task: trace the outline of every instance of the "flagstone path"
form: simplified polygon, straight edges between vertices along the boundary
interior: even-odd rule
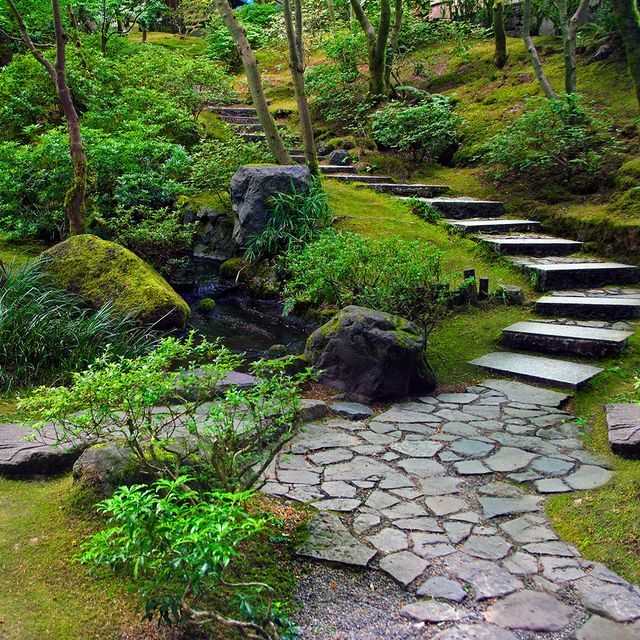
[[[394,611],[423,630],[420,637],[444,640],[558,638],[621,640],[640,636],[640,591],[600,564],[583,559],[578,550],[558,538],[544,513],[544,495],[600,487],[612,477],[606,463],[583,450],[579,426],[572,414],[562,409],[568,395],[506,380],[488,380],[461,393],[447,393],[400,404],[360,422],[336,417],[307,425],[267,471],[263,492],[310,504],[319,510],[310,523],[308,538],[299,551],[299,556],[381,571],[409,592]],[[341,621],[335,620],[335,629],[340,639]]]

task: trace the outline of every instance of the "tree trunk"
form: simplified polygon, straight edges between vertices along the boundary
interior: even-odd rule
[[[576,11],[570,19],[568,27],[568,41],[569,51],[567,61],[570,68],[565,70],[565,78],[569,80],[569,85],[573,88],[570,92],[567,88],[567,93],[571,93],[577,90],[577,54],[576,50],[577,34],[578,28],[586,15],[589,4],[589,0],[581,0],[581,1]]]
[[[65,196],[64,207],[70,235],[76,235],[85,233],[85,202],[87,186],[87,160],[85,152],[79,122],[79,118],[72,99],[66,76],[66,52],[67,36],[62,23],[59,0],[51,0],[56,46],[55,67],[46,59],[35,46],[20,14],[12,0],[6,0],[17,22],[25,43],[35,59],[43,65],[53,81],[67,125],[69,149],[73,165],[74,179]]]
[[[612,0],[612,4],[625,49],[629,70],[635,85],[636,95],[640,107],[640,13],[637,5],[636,0]]]
[[[291,75],[298,108],[298,113],[306,161],[312,175],[319,176],[319,168],[315,145],[312,122],[307,98],[305,90],[304,75],[304,65],[301,56],[303,50],[302,43],[302,11],[301,0],[294,0],[294,16],[291,7],[291,0],[283,0],[283,9],[289,50]]]
[[[572,53],[569,33],[568,0],[557,0],[557,5],[559,16],[561,36],[563,45],[564,71],[564,83],[565,93],[570,94],[575,91],[575,62],[572,57]]]
[[[391,76],[394,62],[398,55],[398,46],[403,17],[403,0],[395,0],[394,17],[393,25],[391,31],[388,54],[386,62],[385,77],[386,86],[388,91],[391,91]]]
[[[537,78],[545,94],[548,99],[557,99],[557,95],[547,79],[541,64],[537,51],[530,34],[531,6],[531,0],[524,0],[523,5],[523,29],[522,36],[530,56],[533,67]]]
[[[336,16],[335,9],[334,0],[326,0],[327,2],[327,8],[329,16],[330,21],[335,24],[336,20]]]
[[[503,0],[495,0],[493,7],[493,24],[495,44],[494,64],[498,69],[502,69],[506,65],[507,59],[507,51],[506,34],[504,24],[504,13]]]
[[[215,5],[240,52],[254,106],[259,120],[265,133],[268,145],[276,161],[280,164],[288,165],[294,163],[285,147],[274,120],[270,112],[264,93],[261,76],[257,61],[244,31],[235,16],[233,10],[227,0],[215,0]]]
[[[142,32],[141,42],[144,43],[148,42],[147,41],[147,37],[148,31],[145,29],[143,29]]]

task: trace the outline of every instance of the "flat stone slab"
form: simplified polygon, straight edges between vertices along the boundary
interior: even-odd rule
[[[478,200],[470,198],[420,198],[418,199],[431,207],[444,217],[453,219],[482,218],[488,218],[499,217],[504,214],[504,204],[499,201],[494,201]]]
[[[374,190],[382,193],[386,193],[399,196],[431,198],[445,193],[449,191],[449,187],[441,185],[411,184],[405,184],[395,183],[389,180],[370,185]]]
[[[611,478],[613,474],[610,470],[601,467],[589,465],[583,465],[578,470],[562,479],[574,490],[587,490],[597,488],[607,483]]]
[[[640,630],[632,628],[626,625],[620,624],[599,616],[592,616],[584,625],[577,630],[575,636],[576,640],[640,640]]]
[[[434,636],[432,640],[517,640],[516,636],[508,630],[487,624],[465,624],[455,626]]]
[[[402,551],[384,557],[380,562],[380,568],[403,585],[407,586],[423,573],[427,566],[427,562],[423,559],[412,553],[407,551]]]
[[[477,238],[487,244],[498,253],[504,255],[543,256],[564,256],[581,250],[582,246],[581,242],[559,238],[547,237],[505,236],[500,237],[481,235]]]
[[[482,383],[483,386],[503,394],[511,401],[526,404],[532,404],[553,407],[560,407],[570,399],[570,395],[522,383],[513,381],[498,379],[489,379]]]
[[[564,604],[550,594],[542,592],[525,590],[512,594],[497,602],[488,609],[486,615],[487,621],[504,628],[546,632],[553,632],[560,631],[570,623],[573,615],[573,609]]]
[[[566,387],[577,390],[603,371],[602,368],[560,360],[508,352],[494,352],[477,358],[469,363],[483,368],[497,371],[503,374],[516,375],[532,380],[556,386]]]
[[[432,601],[419,602],[406,605],[401,611],[402,615],[416,621],[434,623],[460,620],[464,615],[449,604],[432,600]]]
[[[640,404],[608,404],[605,409],[609,443],[613,452],[619,455],[632,458],[636,458],[640,457]]]
[[[417,595],[422,596],[428,596],[433,598],[449,600],[455,602],[461,602],[467,597],[467,593],[458,582],[447,578],[443,576],[435,576],[426,580],[417,590]]]
[[[308,523],[308,537],[297,551],[297,555],[327,561],[362,567],[366,567],[370,561],[376,554],[376,550],[364,545],[354,537],[336,515],[324,511],[313,516]]]
[[[518,498],[485,497],[479,498],[485,517],[489,519],[500,516],[534,512],[540,510],[540,498],[532,495],[524,495]]]
[[[640,318],[640,298],[627,298],[620,296],[605,296],[601,297],[581,296],[543,296],[535,302],[535,313],[550,315],[559,315],[573,317],[614,319],[633,318]]]
[[[446,222],[458,230],[465,232],[475,232],[498,233],[513,231],[532,231],[537,229],[540,225],[539,221],[520,219],[475,220],[467,220],[461,221],[447,218]]]
[[[585,287],[596,287],[616,284],[620,285],[637,283],[640,279],[640,268],[633,265],[605,262],[568,262],[546,264],[537,262],[529,262],[525,260],[521,262],[523,267],[535,273],[538,279],[537,286],[543,290],[556,289],[571,289]]]
[[[640,619],[640,595],[629,586],[600,581],[592,577],[586,577],[573,583],[580,598],[585,607],[593,612],[617,622],[630,622]]]
[[[331,405],[331,410],[343,417],[350,420],[361,420],[367,418],[373,414],[373,409],[363,404],[355,402],[339,402]]]

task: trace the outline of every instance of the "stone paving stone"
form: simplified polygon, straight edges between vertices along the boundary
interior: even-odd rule
[[[505,424],[496,420],[475,420],[469,423],[469,425],[477,429],[485,431],[493,431],[502,430]]]
[[[401,611],[402,615],[416,621],[434,623],[459,620],[463,618],[464,614],[448,604],[435,601],[426,601],[409,604],[405,606]]]
[[[457,436],[476,436],[480,434],[478,428],[469,424],[461,422],[447,422],[442,428],[443,433],[451,434]]]
[[[359,499],[340,498],[329,499],[319,500],[313,503],[314,507],[320,510],[330,511],[349,512],[353,511],[359,507],[362,503]]]
[[[503,561],[503,566],[511,573],[515,575],[531,575],[535,574],[539,571],[538,560],[533,556],[527,553],[518,551],[513,554]]]
[[[370,422],[369,425],[369,430],[374,431],[372,432],[383,434],[396,431],[396,426],[392,424],[388,423]]]
[[[532,471],[526,471],[524,472],[508,474],[507,478],[515,482],[522,483],[526,483],[534,481],[541,478],[540,474]]]
[[[430,496],[435,496],[455,494],[460,493],[462,481],[458,478],[452,477],[433,477],[431,478],[425,478],[420,480],[421,486],[425,495]]]
[[[411,488],[405,489],[396,489],[391,491],[399,497],[404,500],[414,500],[422,496],[423,492],[419,490]]]
[[[432,511],[437,516],[443,516],[459,512],[468,508],[469,506],[467,502],[459,498],[452,496],[432,496],[425,499],[425,503],[428,509]]]
[[[427,566],[427,562],[413,553],[406,551],[400,551],[400,552],[388,555],[381,559],[379,564],[380,568],[405,587],[412,583],[415,579],[423,573]]]
[[[505,446],[493,455],[485,459],[485,464],[494,471],[501,472],[512,472],[517,471],[525,467],[536,457],[535,454],[516,448]]]
[[[495,482],[490,482],[479,487],[478,491],[483,494],[498,497],[519,497],[523,494],[519,489],[508,483],[500,481],[493,481]]]
[[[426,510],[418,504],[413,502],[408,501],[406,502],[401,502],[388,508],[382,509],[380,512],[386,517],[391,520],[399,520],[427,516]]]
[[[442,449],[442,445],[431,441],[424,441],[416,442],[406,441],[391,445],[391,449],[399,453],[416,458],[432,458],[436,453]]]
[[[377,490],[372,492],[365,501],[365,505],[370,508],[376,510],[380,510],[394,505],[401,501],[399,498],[384,491]]]
[[[490,536],[472,535],[466,541],[462,547],[462,551],[472,556],[488,560],[498,560],[507,556],[511,548],[511,544],[499,536]]]
[[[332,422],[329,422],[325,425],[307,425],[303,431],[297,436],[291,446],[294,453],[305,453],[318,450],[339,447],[348,447],[355,446],[361,443],[360,439],[354,435],[330,426]]]
[[[406,476],[399,473],[393,472],[386,475],[382,480],[379,485],[379,489],[392,489],[409,488],[413,488],[413,482]]]
[[[442,534],[425,533],[419,532],[411,534],[414,552],[420,556],[429,559],[438,558],[456,553],[456,550],[449,542],[449,538]]]
[[[570,397],[570,395],[549,390],[518,382],[499,379],[491,379],[483,382],[481,386],[498,391],[503,394],[510,400],[514,402],[520,402],[528,404],[541,405],[552,407],[558,407],[565,403]]]
[[[593,612],[617,622],[631,622],[640,618],[640,596],[636,590],[620,585],[603,582],[587,576],[573,584],[584,606]]]
[[[580,450],[571,451],[570,456],[584,464],[589,465],[597,466],[606,469],[610,468],[610,464],[608,460],[604,458],[597,456],[585,451],[580,449]]]
[[[462,457],[450,451],[443,451],[438,454],[438,458],[443,462],[454,462],[461,461]]]
[[[286,497],[302,503],[308,503],[324,497],[321,493],[310,486],[302,485],[297,485],[286,494]]]
[[[372,458],[364,456],[357,456],[350,461],[331,465],[325,469],[324,476],[324,480],[366,480],[373,476],[382,477],[394,471],[388,464]]]
[[[575,636],[576,640],[640,640],[640,630],[635,630],[628,626],[608,620],[599,616],[592,616],[584,625],[577,630]]]
[[[289,490],[289,486],[282,485],[278,483],[274,482],[266,482],[259,490],[267,495],[278,496],[286,495]]]
[[[467,593],[458,582],[442,576],[435,576],[428,579],[420,585],[417,591],[417,596],[427,596],[438,599],[444,599],[459,603],[466,599]]]
[[[515,541],[522,544],[548,541],[557,539],[557,535],[553,532],[544,518],[537,515],[526,515],[499,524],[500,528]]]
[[[388,527],[382,530],[376,534],[367,538],[367,539],[375,548],[384,553],[390,553],[405,550],[408,548],[408,539],[406,534],[397,529]]]
[[[477,460],[469,460],[454,463],[454,466],[457,472],[462,475],[480,475],[492,473],[490,469],[481,462]]]
[[[430,404],[421,402],[410,401],[394,405],[395,410],[410,411],[420,413],[432,413],[435,409],[435,405]]]
[[[480,523],[480,516],[476,512],[470,511],[465,512],[457,513],[449,515],[449,519],[459,521],[475,524]]]
[[[355,538],[337,516],[331,513],[324,512],[313,515],[308,524],[308,535],[305,541],[297,551],[297,555],[311,557],[316,559],[352,565],[361,567],[365,567],[376,554],[376,550],[366,546]]]
[[[640,404],[635,403],[633,404],[607,404],[605,408],[606,412],[606,422],[608,430],[608,437],[609,443],[613,452],[623,456],[637,458],[640,454]]]
[[[323,483],[320,488],[331,497],[354,498],[356,495],[356,488],[342,481],[332,481]]]
[[[305,470],[277,470],[277,478],[281,483],[294,484],[314,485],[320,483],[320,474],[318,473]]]
[[[462,411],[465,413],[471,414],[474,416],[488,420],[497,419],[501,416],[501,411],[500,406],[489,406],[473,405],[463,406]]]
[[[584,490],[596,488],[605,484],[611,479],[612,475],[611,471],[595,466],[583,465],[578,470],[564,478],[565,482],[572,488],[578,490]]]
[[[571,491],[571,488],[561,480],[556,478],[544,478],[546,479],[535,480],[534,485],[539,492],[544,494],[557,493],[562,493]]]
[[[575,463],[570,461],[549,457],[543,457],[532,461],[530,465],[531,468],[541,473],[549,475],[564,475],[570,471],[575,465]]]
[[[554,632],[563,630],[571,621],[574,611],[570,608],[549,594],[537,591],[524,590],[507,596],[490,607],[485,614],[487,621],[506,628],[545,632]]]
[[[475,393],[443,393],[436,397],[436,400],[440,402],[445,402],[457,404],[466,404],[476,401],[480,396]]]
[[[441,419],[444,422],[466,422],[471,420],[474,418],[469,414],[461,411],[457,409],[441,409],[436,411],[434,415]]]
[[[514,634],[507,630],[488,624],[466,624],[462,625],[457,625],[434,636],[432,640],[518,640]]]
[[[397,427],[400,431],[409,433],[420,434],[427,436],[429,436],[435,433],[435,429],[434,426],[429,426],[425,424],[408,423],[404,424],[398,424]]]
[[[400,456],[399,455],[392,452],[388,452],[381,456],[384,461],[390,462],[394,461],[400,458]]]
[[[565,558],[546,556],[542,556],[540,560],[543,570],[543,576],[547,579],[554,583],[571,582],[582,578],[586,575],[576,560],[572,558]]]
[[[446,474],[446,468],[435,460],[423,458],[407,458],[397,464],[409,473],[422,477],[429,476],[440,476]]]
[[[444,528],[450,540],[453,544],[458,544],[467,538],[471,532],[472,526],[470,523],[452,521],[444,522]]]
[[[385,450],[384,446],[370,444],[366,445],[362,445],[351,448],[353,452],[359,454],[369,456],[376,456],[382,454]]]
[[[555,541],[537,542],[524,545],[524,550],[532,554],[539,555],[548,555],[562,557],[577,557],[580,555],[576,549],[562,541],[557,540]]]
[[[381,521],[381,517],[376,515],[370,514],[362,513],[357,515],[356,515],[353,521],[353,528],[356,533],[363,533],[379,525]]]
[[[464,438],[466,439],[459,439],[450,446],[450,449],[459,454],[466,457],[479,458],[485,457],[487,455],[495,448],[493,444],[491,444],[477,440]]]
[[[459,560],[451,566],[454,575],[472,586],[475,599],[480,601],[506,595],[523,588],[522,582],[505,569],[493,562],[482,560],[474,560],[469,558],[468,560]]]
[[[373,409],[363,404],[355,402],[340,402],[330,405],[331,410],[344,418],[351,420],[361,420],[367,418],[373,414]]]
[[[526,495],[519,498],[478,498],[483,510],[484,516],[490,519],[499,516],[538,511],[540,508],[540,498],[534,496]]]
[[[438,533],[442,531],[442,527],[440,526],[435,518],[427,516],[420,516],[422,517],[408,518],[404,518],[393,520],[393,525],[403,530],[431,532]]]
[[[403,410],[392,408],[376,417],[376,422],[407,423],[435,423],[437,424],[441,422],[440,418],[431,415],[427,413]]]
[[[333,449],[328,449],[309,456],[309,458],[314,464],[322,466],[345,461],[352,459],[354,455],[352,451],[342,448],[335,448]]]

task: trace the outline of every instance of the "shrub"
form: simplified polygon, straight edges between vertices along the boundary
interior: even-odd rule
[[[497,181],[526,179],[533,186],[559,185],[573,192],[587,192],[596,190],[607,178],[619,161],[617,152],[618,146],[603,122],[584,107],[579,96],[572,94],[553,100],[535,98],[528,101],[524,113],[490,140],[485,147],[484,162],[492,166],[491,172]]]
[[[78,437],[88,443],[112,442],[128,447],[141,471],[152,476],[173,476],[186,470],[197,474],[204,486],[234,490],[251,487],[283,443],[291,436],[297,423],[299,387],[311,377],[309,371],[289,377],[284,373],[289,361],[256,361],[249,368],[257,378],[250,388],[220,387],[228,375],[242,365],[242,358],[220,345],[203,340],[198,343],[193,333],[184,339],[164,338],[155,350],[138,357],[118,357],[110,350],[83,371],[74,373],[69,387],[41,387],[22,402],[21,406],[29,416],[55,426],[62,442],[77,442]],[[206,401],[217,393],[220,399],[210,404]]]
[[[327,195],[323,190],[319,180],[313,180],[309,192],[297,192],[294,187],[291,193],[282,193],[276,194],[269,199],[268,205],[272,215],[264,229],[249,240],[246,247],[246,258],[252,262],[264,257],[271,257],[279,253],[286,253],[313,240],[321,230],[331,225],[333,218],[333,214],[329,206]]]
[[[442,276],[440,262],[442,253],[431,244],[418,240],[409,242],[394,236],[381,240],[368,239],[356,234],[325,231],[318,240],[285,257],[285,265],[290,277],[285,291],[290,309],[296,301],[317,306],[355,304],[403,316],[417,323],[426,336],[442,317],[446,307],[445,292],[448,288],[448,280]]]
[[[32,264],[8,271],[0,289],[0,385],[5,391],[40,383],[68,382],[72,373],[84,368],[102,354],[107,347],[113,356],[134,356],[145,352],[155,341],[154,335],[134,322],[133,318],[124,316],[108,304],[97,310],[85,308],[76,297],[51,286],[40,269]]]
[[[414,106],[398,102],[391,102],[372,116],[371,128],[373,137],[378,146],[412,153],[415,160],[422,161],[428,159],[433,161],[442,157],[444,153],[456,145],[458,138],[457,129],[461,121],[453,112],[449,98],[435,94],[429,98]]]

